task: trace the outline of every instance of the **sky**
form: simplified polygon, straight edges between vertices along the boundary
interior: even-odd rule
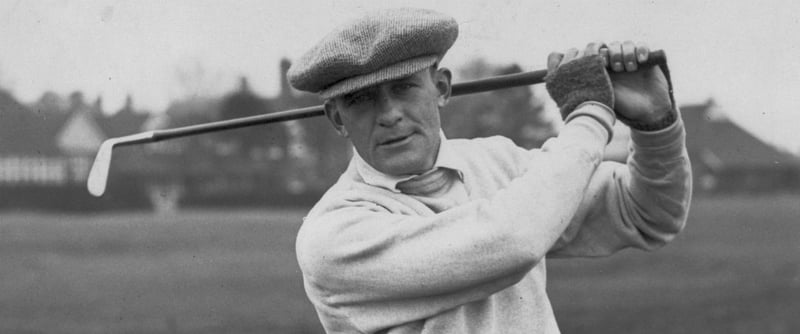
[[[478,57],[497,64],[516,63],[526,70],[544,69],[548,53],[583,46],[592,41],[640,41],[667,53],[678,103],[701,103],[713,98],[718,109],[737,124],[766,141],[794,153],[800,153],[800,37],[800,2],[720,0],[698,1],[669,0],[659,1],[607,0],[564,1],[486,0],[420,1],[316,0],[304,1],[264,1],[150,0],[132,1],[90,0],[86,1],[0,0],[0,87],[10,91],[23,102],[36,101],[46,90],[65,95],[80,90],[90,103],[101,96],[105,110],[112,112],[120,109],[129,94],[138,108],[157,112],[165,110],[171,101],[195,95],[221,95],[238,87],[239,78],[245,75],[254,91],[268,97],[278,93],[280,58],[296,59],[337,24],[373,9],[405,6],[429,8],[452,15],[460,24],[460,36],[443,61],[443,65],[455,69]]]

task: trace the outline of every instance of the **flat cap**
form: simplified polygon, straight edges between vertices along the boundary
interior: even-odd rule
[[[399,8],[374,12],[336,28],[296,61],[288,70],[288,82],[296,89],[317,93],[324,99],[335,97],[373,85],[407,76],[437,63],[456,40],[458,33],[458,23],[450,16],[426,9]]]

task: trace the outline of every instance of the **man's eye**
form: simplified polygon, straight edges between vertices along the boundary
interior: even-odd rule
[[[350,106],[360,104],[368,101],[370,97],[369,96],[368,94],[359,94],[355,95],[346,97],[345,101],[348,106]]]
[[[396,92],[404,92],[414,87],[414,84],[410,83],[398,83],[393,87]]]

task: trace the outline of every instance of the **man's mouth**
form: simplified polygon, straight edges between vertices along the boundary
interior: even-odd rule
[[[383,141],[378,145],[382,146],[388,146],[395,145],[403,143],[410,138],[413,134],[414,133],[406,135],[396,137],[392,137]]]

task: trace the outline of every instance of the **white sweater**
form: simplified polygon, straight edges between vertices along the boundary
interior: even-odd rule
[[[684,226],[691,194],[691,171],[684,143],[684,128],[680,119],[668,128],[654,132],[632,131],[632,153],[627,163],[601,162],[608,134],[603,123],[592,117],[576,117],[563,128],[559,136],[548,141],[541,149],[526,151],[504,137],[443,141],[443,149],[461,176],[454,181],[464,183],[432,198],[405,195],[367,176],[354,160],[341,177],[308,214],[297,237],[296,249],[307,293],[328,333],[559,333],[546,290],[545,256],[605,256],[627,247],[654,250],[672,239]],[[443,198],[456,201],[445,209],[436,208]]]

